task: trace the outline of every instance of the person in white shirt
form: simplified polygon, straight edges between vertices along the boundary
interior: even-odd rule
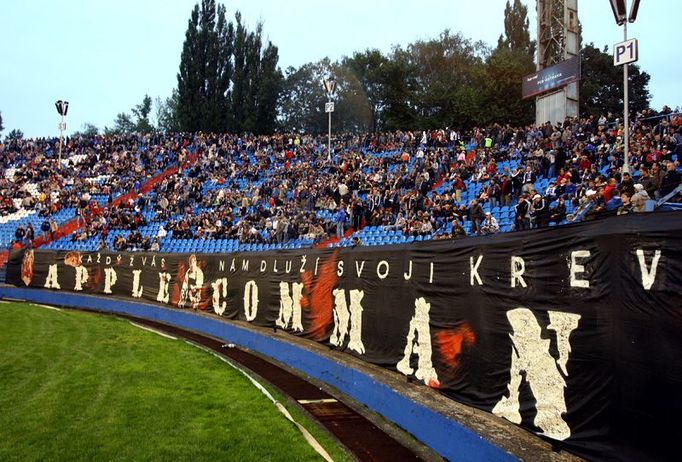
[[[499,230],[499,225],[495,217],[488,211],[484,220],[481,224],[481,230],[484,235],[497,233]]]

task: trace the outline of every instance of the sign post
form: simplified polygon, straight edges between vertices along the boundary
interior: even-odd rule
[[[328,113],[328,159],[330,162],[332,158],[331,149],[331,115],[334,110],[334,102],[331,101],[331,96],[332,98],[335,89],[336,83],[332,77],[328,77],[323,81],[323,85],[326,93],[329,100],[325,105],[325,112]]]
[[[638,60],[637,39],[628,40],[627,35],[627,24],[635,22],[638,12],[640,0],[633,0],[628,15],[627,10],[627,0],[609,0],[616,23],[623,26],[624,34],[624,41],[616,44],[614,47],[614,66],[623,65],[624,84],[624,159],[623,172],[629,173],[630,168],[629,163],[629,87],[628,64]]]

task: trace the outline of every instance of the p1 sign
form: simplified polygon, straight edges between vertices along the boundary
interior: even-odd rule
[[[618,43],[614,45],[614,65],[618,66],[638,61],[638,44],[637,39],[631,39],[626,41]]]

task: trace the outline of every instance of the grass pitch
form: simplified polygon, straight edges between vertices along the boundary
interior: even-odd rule
[[[297,429],[243,376],[213,356],[181,341],[168,339],[132,326],[127,321],[74,311],[55,311],[23,303],[1,303],[0,308],[0,460],[109,461],[169,460],[294,461],[323,460],[305,441]],[[349,456],[311,422],[306,422],[295,409],[290,409],[296,419],[309,429],[335,460],[350,460]]]

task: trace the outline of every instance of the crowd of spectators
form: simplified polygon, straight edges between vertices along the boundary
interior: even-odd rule
[[[12,214],[20,208],[34,210],[46,219],[39,233],[54,238],[57,224],[49,219],[62,208],[73,208],[80,229],[70,237],[74,241],[99,238],[103,249],[110,245],[117,250],[158,250],[163,239],[236,239],[242,243],[284,243],[291,239],[305,239],[317,243],[369,224],[409,236],[464,237],[467,221],[473,234],[495,234],[502,228],[491,208],[513,208],[513,229],[521,230],[611,215],[644,212],[648,199],[661,199],[680,185],[677,156],[682,151],[682,118],[673,116],[633,119],[628,173],[624,168],[622,127],[610,113],[597,118],[568,119],[561,123],[530,127],[494,126],[469,130],[400,131],[365,135],[339,134],[334,140],[334,156],[325,151],[326,138],[297,134],[276,134],[271,136],[182,134],[114,137],[74,137],[67,142],[62,164],[55,157],[55,139],[14,140],[0,144],[0,215]],[[170,166],[178,169],[146,193],[140,191],[141,185]],[[24,241],[35,236],[35,230],[16,229],[16,239]],[[116,205],[114,197],[131,191],[136,195]],[[151,223],[161,224],[153,235],[142,232]],[[538,178],[550,179],[547,187],[538,191]],[[475,188],[476,194],[470,201],[464,198],[468,188]],[[127,232],[127,237],[118,232],[113,240],[106,239],[113,230]]]

